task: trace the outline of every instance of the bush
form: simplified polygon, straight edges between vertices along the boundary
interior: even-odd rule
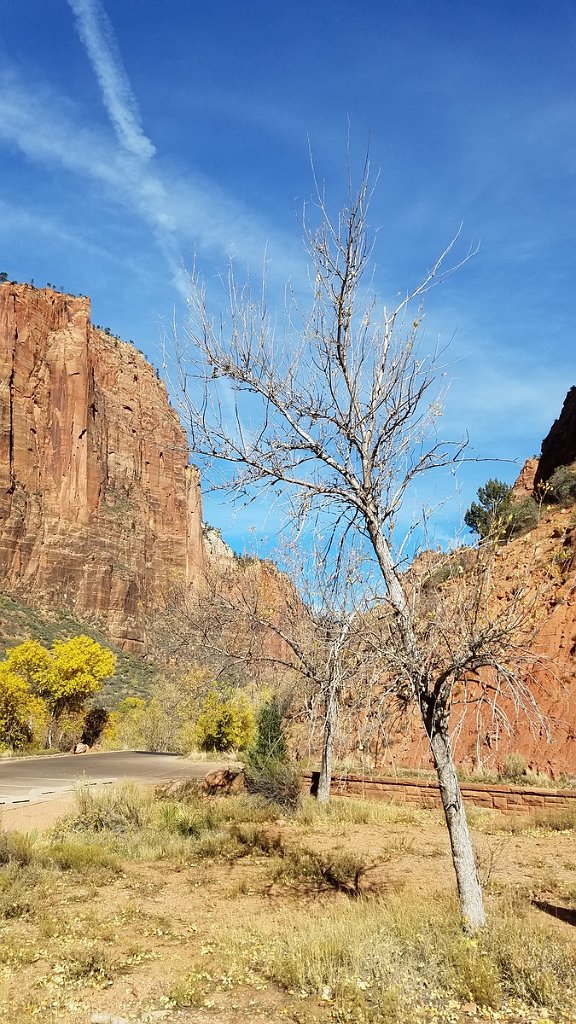
[[[63,820],[64,831],[96,832],[109,831],[120,834],[133,829],[140,829],[149,823],[152,813],[153,795],[140,790],[134,782],[126,781],[106,788],[100,789],[86,785],[80,785],[76,792],[77,813],[70,818]]]
[[[0,865],[13,864],[21,866],[27,865],[32,862],[34,855],[32,841],[28,835],[23,834],[16,832],[0,832]]]
[[[538,525],[540,512],[539,505],[531,496],[524,500],[524,501],[512,504],[510,508],[508,520],[505,529],[505,539],[509,539],[513,537],[519,536],[529,531]]]
[[[263,705],[259,713],[257,723],[257,735],[254,743],[248,750],[245,761],[245,782],[249,792],[284,808],[294,809],[299,805],[301,794],[301,784],[300,773],[293,764],[289,761],[286,740],[282,725],[282,716],[277,699],[273,697]]]
[[[228,689],[223,691],[213,688],[204,699],[201,712],[196,723],[196,734],[201,749],[207,751],[226,751],[232,749],[245,749],[252,742],[255,726],[254,714],[244,694]]]
[[[564,507],[568,507],[576,503],[576,470],[565,466],[561,466],[556,469],[548,481],[544,488],[545,496],[545,500],[554,502]]]
[[[249,751],[249,760],[252,765],[258,765],[273,760],[279,762],[286,762],[288,757],[286,740],[282,724],[282,715],[277,698],[273,697],[263,704],[258,715],[256,726],[257,730],[256,739]]]
[[[300,773],[296,766],[287,761],[280,761],[272,758],[256,764],[248,759],[245,768],[245,783],[249,792],[260,797],[269,802],[293,811],[300,804],[301,794],[301,780]]]
[[[107,849],[94,843],[77,842],[71,839],[63,839],[53,843],[40,859],[48,865],[56,867],[64,871],[73,871],[90,875],[97,869],[104,869],[116,874],[121,872],[121,864],[117,857]]]
[[[512,501],[512,488],[500,481],[490,479],[484,487],[478,488],[479,503],[474,502],[465,514],[464,521],[471,531],[479,535],[480,540],[491,540],[501,543],[526,532],[538,525],[539,513],[539,506],[531,496],[520,502]]]
[[[525,758],[520,753],[512,752],[505,757],[503,768],[498,772],[500,780],[513,784],[518,784],[526,780],[527,770],[527,763]]]

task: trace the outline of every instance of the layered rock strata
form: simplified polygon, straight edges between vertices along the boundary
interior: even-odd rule
[[[145,646],[144,619],[173,587],[196,587],[202,576],[204,560],[199,472],[190,464],[186,435],[154,369],[137,350],[91,325],[89,300],[25,285],[7,283],[0,285],[0,586],[98,617],[114,640],[127,649],[140,650]]]

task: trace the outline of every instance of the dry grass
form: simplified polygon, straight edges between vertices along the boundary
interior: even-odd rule
[[[259,801],[242,796],[206,800],[190,789],[156,795],[125,786],[78,793],[76,811],[45,835],[0,834],[0,1018],[11,1024],[77,1024],[97,1011],[140,1021],[156,1010],[167,1024],[212,1021],[216,1024],[289,1021],[311,1024],[394,1024],[442,1020],[471,1024],[487,1018],[511,1022],[568,1021],[575,1001],[576,951],[574,928],[533,907],[569,907],[576,896],[576,866],[567,830],[498,831],[501,823],[480,815],[490,871],[490,927],[473,941],[463,935],[453,894],[446,839],[438,812],[345,799],[323,808],[308,799],[295,815],[278,820],[278,811]]]
[[[292,916],[289,929],[279,929],[277,922],[261,924],[248,935],[238,931],[234,938],[237,955],[287,990],[302,995],[318,995],[333,1003],[337,1019],[375,1022],[402,1021],[420,1005],[442,1007],[451,1000],[487,1007],[499,1007],[505,998],[554,1009],[569,1009],[576,999],[576,950],[567,940],[551,936],[549,931],[529,925],[525,916],[499,914],[493,926],[475,940],[462,934],[456,905],[443,907],[434,901],[424,909],[420,903],[398,899],[340,902],[312,918],[305,911]]]

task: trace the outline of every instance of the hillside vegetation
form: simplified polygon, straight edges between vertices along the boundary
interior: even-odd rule
[[[130,696],[146,697],[158,675],[158,669],[153,663],[145,661],[137,656],[124,652],[110,641],[101,630],[75,618],[66,609],[55,609],[51,611],[34,607],[14,595],[0,594],[0,651],[16,645],[27,639],[36,640],[46,646],[51,646],[55,640],[66,640],[78,635],[87,635],[112,651],[116,658],[116,673],[107,679],[98,695],[98,702],[109,708],[124,698]]]

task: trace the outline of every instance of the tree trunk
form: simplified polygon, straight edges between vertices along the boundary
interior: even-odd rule
[[[317,792],[317,801],[323,803],[329,802],[332,774],[333,752],[335,734],[338,717],[338,699],[334,687],[330,686],[326,700],[322,755]]]
[[[441,798],[449,835],[458,889],[461,912],[466,930],[474,932],[486,924],[483,897],[459,783],[456,772],[447,731],[441,722],[435,720],[427,730],[434,758],[440,789]]]

